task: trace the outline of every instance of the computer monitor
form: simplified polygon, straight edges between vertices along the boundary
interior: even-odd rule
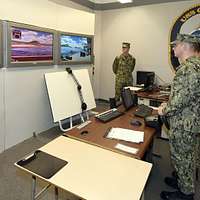
[[[121,93],[122,102],[126,110],[130,109],[131,108],[136,105],[137,105],[137,96],[136,94],[132,94],[131,90],[128,88],[127,89],[123,89]]]
[[[68,63],[73,64],[89,64],[93,63],[93,36],[89,35],[83,35],[79,34],[69,33],[60,32],[59,35],[59,64],[64,64]]]
[[[144,88],[149,88],[147,87],[153,86],[155,77],[155,73],[154,72],[144,71],[137,71],[137,84],[139,85],[144,84]]]

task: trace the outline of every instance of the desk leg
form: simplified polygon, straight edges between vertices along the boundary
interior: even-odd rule
[[[156,137],[154,136],[149,148],[148,153],[147,151],[148,157],[147,159],[151,162],[153,162],[153,156],[158,158],[162,158],[162,156],[158,154],[153,152],[155,144]]]
[[[55,187],[55,200],[58,200],[58,189],[59,188]]]
[[[36,186],[36,177],[34,176],[32,176],[32,189],[31,200],[35,200]]]

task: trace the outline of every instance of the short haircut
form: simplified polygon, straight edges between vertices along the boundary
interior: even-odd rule
[[[200,53],[200,43],[188,43],[191,49],[195,52],[196,52]]]

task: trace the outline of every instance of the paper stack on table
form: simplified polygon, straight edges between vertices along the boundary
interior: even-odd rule
[[[138,151],[138,149],[133,147],[130,147],[119,143],[114,147],[116,148],[123,151],[133,154],[136,154]]]
[[[118,128],[111,128],[109,132],[106,137],[111,139],[115,139],[127,141],[137,143],[143,142],[144,140],[144,132],[142,131],[135,131],[130,129]]]

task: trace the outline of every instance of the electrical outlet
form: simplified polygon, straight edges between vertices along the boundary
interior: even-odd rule
[[[35,131],[33,133],[33,137],[37,137],[37,135]]]

